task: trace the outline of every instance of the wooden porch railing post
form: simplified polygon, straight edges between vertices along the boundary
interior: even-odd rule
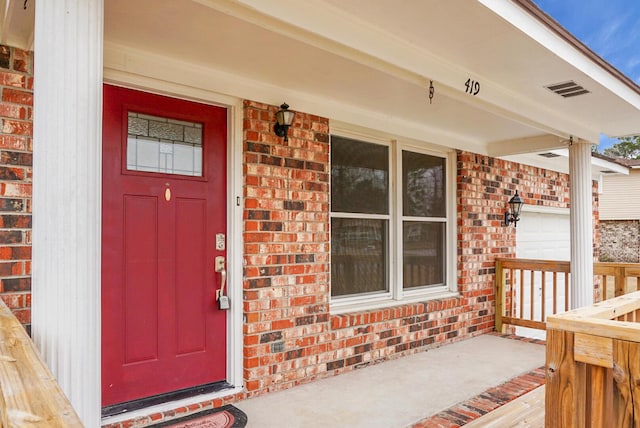
[[[590,365],[587,370],[586,411],[585,419],[590,422],[590,427],[601,427],[606,428],[611,426],[613,418],[613,411],[612,407],[613,399],[613,384],[611,370],[604,367],[594,365]]]
[[[502,262],[500,260],[496,260],[496,283],[497,287],[496,294],[496,314],[495,312],[496,331],[500,333],[504,333],[503,329],[504,329],[502,318],[504,310],[506,303],[506,291],[504,274],[502,266]]]
[[[586,407],[585,403],[586,375],[585,364],[576,362],[574,358],[574,332],[567,331],[547,329],[546,363],[545,424],[545,428],[581,428],[585,426],[585,413]]]
[[[562,427],[581,428],[586,426],[599,428],[620,427],[640,427],[640,319],[637,315],[640,311],[640,290],[595,304],[549,317],[547,323],[547,341],[545,419],[546,427]]]
[[[615,297],[621,296],[621,295],[625,294],[626,285],[625,270],[627,270],[623,267],[616,267],[614,271],[615,273]]]
[[[621,340],[614,340],[613,345],[613,358],[614,362],[613,371],[613,378],[616,384],[614,395],[614,403],[616,419],[614,427],[636,427],[640,426],[640,387],[637,382],[640,381],[640,343],[632,342]]]
[[[529,314],[530,314],[529,318],[532,322],[534,320],[535,310],[535,299],[536,301],[535,294],[535,271],[531,269],[530,274],[530,299],[529,304],[530,310]]]

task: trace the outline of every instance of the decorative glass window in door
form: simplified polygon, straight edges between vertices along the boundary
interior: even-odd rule
[[[127,165],[127,170],[191,176],[202,176],[202,152],[203,128],[201,123],[189,122],[132,112],[128,112]]]

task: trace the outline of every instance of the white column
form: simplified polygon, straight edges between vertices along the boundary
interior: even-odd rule
[[[570,267],[571,271],[570,290],[570,303],[572,309],[590,305],[593,303],[593,293],[594,289],[593,276],[593,217],[592,194],[591,159],[591,143],[577,139],[569,147],[570,200],[570,222],[571,256]]]
[[[103,0],[38,1],[35,12],[34,128],[33,205],[33,285],[32,327],[34,341],[87,428],[100,426],[101,396],[100,332],[101,320],[100,302],[101,230],[101,152],[103,37]]]

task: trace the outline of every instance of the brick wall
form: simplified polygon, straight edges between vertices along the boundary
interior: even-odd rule
[[[599,260],[601,249],[601,225],[599,209],[600,204],[599,199],[599,195],[598,182],[594,180],[592,190],[592,206],[593,210],[592,214],[593,222],[593,248],[594,262],[597,262]]]
[[[314,376],[322,369],[320,361],[328,351],[331,337],[329,326],[329,151],[328,119],[297,112],[287,143],[272,132],[277,107],[250,102],[244,102],[244,194],[245,198],[244,229],[245,278],[244,283],[244,306],[246,321],[244,328],[244,366],[247,391],[282,389]]]
[[[459,152],[458,157],[457,193],[458,197],[458,271],[460,291],[467,296],[474,294],[487,297],[491,302],[491,310],[481,321],[476,318],[474,322],[481,326],[491,325],[494,321],[494,302],[495,296],[492,288],[495,280],[495,257],[515,257],[516,249],[516,228],[502,226],[507,203],[517,189],[525,204],[557,208],[569,208],[569,175],[562,173],[466,152]],[[594,181],[592,191],[593,223],[593,247],[594,261],[598,259],[599,249],[598,181]],[[481,315],[483,299],[469,297],[467,307],[475,307]],[[599,280],[594,277],[594,298],[599,302],[601,294]]]
[[[495,259],[499,257],[516,257],[516,228],[512,226],[506,227],[503,224],[507,204],[517,189],[525,204],[561,208],[567,208],[569,199],[568,175],[535,167],[466,152],[458,152],[457,188],[458,256],[458,283],[460,292],[466,297],[465,304],[471,314],[469,332],[479,330],[484,333],[493,329],[495,320]]]
[[[593,259],[595,263],[599,260],[601,249],[601,223],[599,215],[599,195],[598,182],[594,180],[592,190],[593,224]],[[597,302],[601,301],[603,297],[603,288],[601,282],[601,278],[598,276],[594,276],[594,301]]]
[[[29,331],[30,327],[31,287],[31,192],[32,170],[32,116],[33,94],[33,60],[32,53],[0,45],[0,118],[2,125],[0,134],[0,296]]]
[[[600,222],[600,261],[605,262],[617,262],[640,263],[640,220],[604,220]]]
[[[457,156],[457,260],[459,297],[396,305],[388,308],[335,315],[330,315],[329,252],[329,120],[298,112],[287,143],[273,134],[274,117],[277,107],[246,101],[244,107],[244,137],[245,211],[244,215],[245,269],[244,292],[245,301],[244,352],[245,381],[250,396],[264,392],[282,389],[323,376],[334,374],[494,330],[494,305],[495,257],[508,257],[515,255],[515,228],[502,226],[506,204],[517,188],[527,204],[566,208],[569,200],[568,175],[460,151]]]

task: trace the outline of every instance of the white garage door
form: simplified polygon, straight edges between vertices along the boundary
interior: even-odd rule
[[[516,258],[550,260],[570,260],[570,223],[568,210],[561,210],[539,211],[540,208],[531,208],[537,211],[522,211],[516,233]],[[517,327],[516,334],[523,336],[543,339],[547,338],[545,332],[539,330]],[[551,308],[553,303],[550,291],[552,287],[552,277],[546,279],[547,308]],[[540,299],[543,285],[541,278],[536,278],[535,284],[536,294]],[[525,293],[525,308],[529,307],[530,293]],[[536,311],[535,318],[541,317],[539,303]],[[564,296],[559,296],[559,301],[564,302]]]
[[[570,228],[569,213],[567,209],[567,213],[555,213],[531,212],[523,211],[521,214],[521,219],[518,223],[516,235],[516,258],[552,260],[570,260]]]

